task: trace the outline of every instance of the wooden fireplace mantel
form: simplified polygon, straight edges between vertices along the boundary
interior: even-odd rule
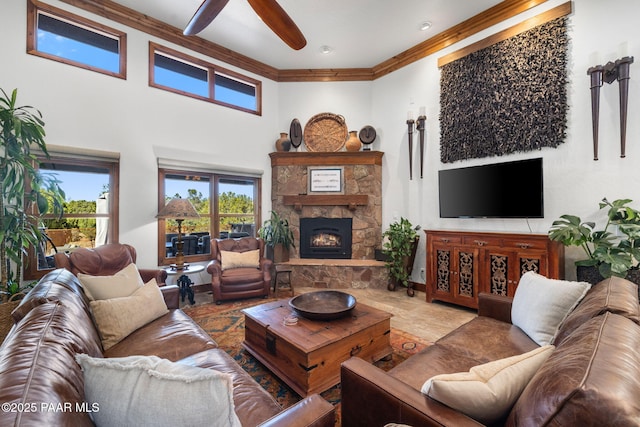
[[[346,206],[351,210],[355,210],[359,206],[368,205],[369,200],[368,195],[329,195],[283,195],[283,205],[292,205],[296,211],[301,211],[303,206]]]
[[[380,151],[360,151],[354,152],[340,151],[338,152],[273,152],[269,154],[271,161],[271,166],[283,166],[300,165],[321,166],[328,165],[332,166],[341,165],[382,165],[382,158],[384,153]]]

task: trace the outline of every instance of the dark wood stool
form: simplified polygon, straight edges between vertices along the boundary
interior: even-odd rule
[[[288,266],[284,265],[276,265],[275,270],[275,274],[273,288],[274,296],[278,297],[278,292],[281,290],[286,290],[291,292],[291,296],[295,295],[294,294],[294,290],[291,278],[292,269]]]

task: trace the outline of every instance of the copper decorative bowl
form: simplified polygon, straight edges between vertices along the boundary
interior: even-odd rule
[[[330,290],[328,291],[318,291],[301,294],[293,298],[289,301],[290,306],[301,316],[313,320],[332,320],[346,316],[356,305],[356,298],[349,294],[343,292]]]

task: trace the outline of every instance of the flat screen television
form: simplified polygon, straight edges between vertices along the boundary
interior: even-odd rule
[[[438,175],[439,181],[439,202],[441,218],[544,218],[543,175],[543,158],[532,159],[445,170],[440,170]]]

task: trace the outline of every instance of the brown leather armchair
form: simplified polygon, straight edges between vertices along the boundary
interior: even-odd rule
[[[136,262],[136,249],[129,244],[111,243],[92,249],[80,248],[70,253],[56,253],[54,257],[56,268],[65,268],[70,271],[76,276],[80,273],[97,276],[113,275],[128,265]],[[165,286],[167,275],[166,271],[161,269],[138,269],[142,278],[145,283],[154,278],[159,286]]]
[[[207,271],[212,277],[213,300],[218,304],[224,300],[247,298],[261,296],[268,297],[270,290],[272,261],[264,257],[264,242],[261,238],[246,237],[238,239],[212,239],[211,244],[212,261],[207,265]],[[222,269],[222,262],[221,251],[237,252],[241,253],[259,249],[259,267],[243,267]]]

